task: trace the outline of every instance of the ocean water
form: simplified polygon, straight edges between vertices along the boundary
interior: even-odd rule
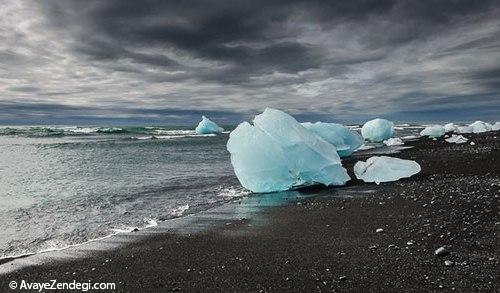
[[[59,248],[97,238],[121,231],[153,225],[158,221],[209,208],[245,194],[233,173],[225,146],[229,134],[214,136],[200,136],[190,130],[163,128],[119,128],[39,127],[0,128],[0,257],[10,256]]]
[[[137,228],[153,226],[158,222],[208,209],[249,194],[240,185],[233,172],[226,146],[229,134],[213,135],[197,135],[193,130],[176,127],[71,127],[0,127],[0,257],[10,257],[30,253],[62,248]],[[415,135],[423,128],[419,126],[402,125],[396,128],[397,136]]]

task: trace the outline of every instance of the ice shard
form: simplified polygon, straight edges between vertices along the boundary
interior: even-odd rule
[[[388,146],[391,146],[404,145],[404,143],[401,138],[390,138],[388,139],[383,141],[384,144]]]
[[[468,139],[461,135],[456,135],[454,134],[449,138],[448,138],[444,140],[450,143],[452,143],[459,144],[464,143],[468,141]]]

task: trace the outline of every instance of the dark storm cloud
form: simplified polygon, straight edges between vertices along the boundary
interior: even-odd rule
[[[97,107],[78,107],[66,105],[31,102],[5,103],[0,101],[0,122],[3,124],[18,125],[28,121],[37,124],[61,124],[70,123],[87,124],[91,125],[96,123],[121,124],[130,124],[131,122],[140,124],[147,120],[151,124],[167,124],[184,125],[198,119],[203,115],[209,115],[222,124],[230,124],[237,120],[247,119],[251,117],[239,113],[228,111],[222,111],[190,110],[163,108],[152,109],[136,108],[123,108],[119,109],[121,113],[128,116],[124,118],[114,117],[109,113],[116,113],[117,109]]]
[[[482,85],[486,87],[492,91],[496,93],[500,93],[500,67],[496,67],[475,72],[470,75],[470,79],[477,83]],[[498,96],[496,97],[499,101]]]
[[[325,1],[319,0],[233,1],[101,0],[36,1],[20,1],[18,6],[5,3],[5,15],[0,20],[0,36],[6,45],[0,47],[0,81],[6,82],[2,95],[17,102],[11,110],[27,115],[31,111],[35,116],[37,100],[41,111],[64,113],[77,110],[56,107],[59,103],[80,109],[90,117],[92,112],[145,118],[172,114],[161,109],[183,109],[200,111],[179,117],[195,120],[193,116],[206,112],[217,114],[217,110],[235,119],[254,113],[268,106],[282,108],[302,118],[316,116],[332,121],[355,115],[394,113],[404,112],[413,107],[412,114],[455,106],[469,107],[479,100],[484,107],[500,107],[494,101],[500,93],[498,70],[500,66],[500,6],[497,1],[437,0],[379,0]],[[29,107],[19,101],[32,101]]]

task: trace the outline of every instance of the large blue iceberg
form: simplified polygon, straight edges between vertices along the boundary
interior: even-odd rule
[[[362,137],[356,131],[352,130],[347,127],[340,124],[332,123],[327,123],[319,122],[313,123],[307,122],[302,124],[305,128],[313,132],[322,138],[329,143],[334,145],[340,157],[344,157],[349,156],[357,149],[362,145],[364,141]]]
[[[420,172],[421,168],[419,164],[414,161],[384,156],[374,156],[369,158],[366,162],[358,161],[354,166],[354,172],[356,177],[366,182],[375,182],[375,183],[395,181],[401,178],[409,177]]]
[[[361,130],[362,137],[372,142],[381,142],[388,139],[392,137],[394,133],[394,123],[390,121],[384,119],[376,118],[365,123]]]
[[[243,122],[231,133],[226,147],[231,154],[231,160],[235,173],[243,187],[254,192],[271,192],[288,190],[295,187],[318,184],[331,185],[342,185],[350,179],[346,171],[342,166],[340,158],[335,147],[312,132],[308,130],[289,115],[276,109],[267,108],[263,113],[255,117],[253,126],[247,122]]]
[[[221,133],[225,130],[224,129],[220,127],[214,122],[204,116],[202,116],[202,122],[201,120],[195,130],[197,134],[217,134]]]

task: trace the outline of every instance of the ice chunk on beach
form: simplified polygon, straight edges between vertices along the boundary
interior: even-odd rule
[[[384,144],[388,146],[391,146],[404,145],[404,143],[401,138],[390,138],[388,139],[383,141]]]
[[[243,187],[254,192],[271,192],[287,190],[295,187],[315,184],[334,185],[344,185],[350,178],[341,164],[340,158],[335,147],[304,127],[288,114],[278,110],[267,108],[262,114],[255,116],[254,125],[244,121],[231,133],[226,147],[231,154],[231,160],[235,173]]]
[[[360,151],[365,150],[376,148],[376,146],[372,145],[368,145],[364,144],[360,146],[356,151]]]
[[[435,138],[443,136],[445,133],[445,129],[443,126],[439,125],[433,125],[428,127],[427,127],[420,132],[420,135],[423,136],[428,136],[432,138]]]
[[[202,122],[201,120],[195,130],[197,134],[217,134],[221,133],[225,130],[224,129],[220,127],[214,122],[204,116],[202,116]]]
[[[444,128],[446,133],[453,132],[457,131],[458,129],[458,127],[453,123],[448,123],[444,125]]]
[[[457,131],[455,132],[462,134],[472,133],[473,132],[473,128],[469,126],[459,126]]]
[[[307,122],[302,124],[305,128],[311,131],[322,138],[326,141],[335,146],[340,157],[344,157],[349,156],[357,149],[362,145],[364,141],[360,134],[359,134],[354,130],[352,130],[345,126],[340,124],[332,123],[327,123],[319,122],[313,123]]]
[[[491,129],[492,131],[496,131],[500,130],[500,122],[496,122],[496,123],[492,125]]]
[[[456,135],[454,134],[449,138],[448,138],[444,140],[450,143],[452,143],[459,144],[464,143],[468,141],[468,139],[461,135]]]
[[[395,181],[401,178],[407,178],[420,172],[422,167],[415,161],[383,156],[374,156],[369,158],[366,162],[358,161],[354,166],[354,172],[357,178],[367,182],[375,182],[375,183]]]
[[[472,128],[472,132],[475,133],[481,133],[489,131],[491,131],[492,128],[490,124],[489,126],[488,123],[484,123],[483,121],[476,121],[468,126]]]
[[[364,138],[372,142],[381,142],[388,139],[392,137],[394,133],[394,123],[390,121],[383,119],[377,118],[367,122],[362,126],[361,133]]]

